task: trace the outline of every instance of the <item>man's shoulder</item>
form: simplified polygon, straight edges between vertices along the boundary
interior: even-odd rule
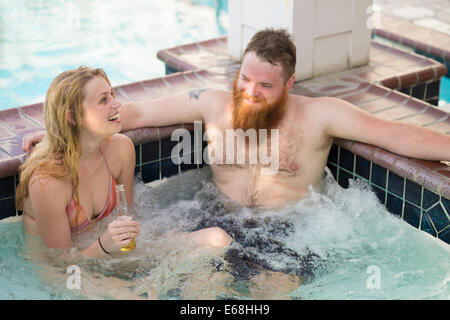
[[[213,89],[208,89],[209,92],[212,97],[214,97],[214,99],[220,99],[222,102],[227,101],[232,99],[232,91],[223,89],[211,88]]]
[[[300,96],[296,96],[294,100],[294,106],[298,109],[302,110],[304,112],[322,112],[327,110],[330,111],[337,111],[338,107],[340,107],[345,102],[341,99],[333,97],[314,97]]]
[[[290,110],[286,115],[293,121],[303,121],[306,123],[314,123],[315,128],[323,128],[327,126],[330,121],[334,121],[336,114],[342,111],[340,106],[343,100],[332,97],[318,97],[296,96],[294,94],[292,101]]]
[[[222,97],[226,98],[232,96],[232,92],[228,90],[214,88],[210,88],[204,87],[206,88],[197,88],[191,89],[188,93],[190,99],[193,99],[198,100],[203,97],[214,97],[212,98]]]
[[[206,108],[201,110],[207,112],[203,116],[205,121],[211,116],[217,113],[221,114],[229,105],[232,101],[232,92],[227,90],[212,88],[206,88],[204,89],[199,89],[196,91],[190,93],[190,99],[194,99],[203,100],[203,104]]]
[[[200,102],[203,106],[208,108],[208,112],[214,112],[214,110],[218,108],[220,109],[229,102],[232,101],[232,92],[227,90],[212,88],[197,88],[189,91],[188,93],[190,101],[195,102]]]
[[[302,96],[302,98],[301,103],[306,106],[325,105],[340,103],[342,100],[338,98],[332,97],[323,96],[317,97],[310,97]]]

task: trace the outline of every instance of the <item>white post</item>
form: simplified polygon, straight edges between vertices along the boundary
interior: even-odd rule
[[[292,34],[297,50],[296,80],[302,80],[367,64],[369,60],[369,56],[371,32],[367,26],[368,13],[367,8],[372,5],[373,0],[253,0],[229,0],[228,50],[233,59],[240,60],[248,42],[256,32],[267,27],[284,28]]]

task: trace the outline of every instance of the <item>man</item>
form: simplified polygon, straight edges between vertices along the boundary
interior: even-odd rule
[[[223,193],[234,200],[246,206],[265,206],[282,205],[299,200],[308,190],[309,185],[316,187],[322,179],[333,137],[348,139],[378,146],[389,151],[409,157],[432,160],[450,160],[450,136],[425,128],[409,124],[383,120],[372,115],[343,100],[325,97],[312,98],[288,93],[294,83],[296,58],[296,48],[285,30],[266,29],[255,34],[245,50],[241,67],[234,81],[233,92],[217,90],[202,90],[146,101],[133,102],[122,106],[120,112],[123,131],[140,127],[161,126],[179,123],[191,123],[197,120],[203,121],[206,131],[214,130],[222,133],[221,137],[226,137],[225,130],[230,129],[279,129],[279,164],[278,171],[271,175],[261,174],[261,169],[267,167],[260,163],[242,165],[238,163],[230,164],[211,163],[214,181]],[[220,145],[213,137],[207,147],[217,151]],[[240,146],[248,152],[249,144]],[[267,134],[269,142],[271,135]]]
[[[198,121],[203,121],[206,131],[219,133],[210,137],[208,148],[215,151],[216,161],[211,163],[214,181],[225,195],[245,206],[280,206],[297,201],[308,191],[308,186],[317,187],[322,178],[333,138],[337,137],[375,145],[392,152],[409,157],[431,160],[450,160],[450,136],[419,126],[385,120],[374,116],[341,99],[325,97],[312,98],[288,93],[295,81],[296,48],[286,30],[265,29],[255,34],[245,50],[241,67],[235,78],[232,92],[219,90],[199,90],[146,101],[141,101],[124,104],[120,110],[120,119],[123,131],[143,127],[161,126]],[[277,154],[277,171],[273,174],[262,174],[267,165],[260,162],[243,164],[236,161],[219,161],[228,158],[229,148],[223,154],[222,147],[231,143],[220,139],[227,136],[226,131],[231,130],[266,129],[276,133],[258,137],[257,149],[264,143],[275,145],[279,148],[266,148]],[[239,151],[247,155],[254,143],[237,145]]]

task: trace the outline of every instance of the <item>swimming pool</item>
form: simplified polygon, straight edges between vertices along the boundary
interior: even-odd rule
[[[440,94],[439,105],[443,105],[450,104],[450,77],[442,77],[441,80]]]
[[[156,55],[158,50],[189,42],[212,38],[227,33],[227,0],[198,0],[189,2],[177,0],[158,1],[132,0],[128,1],[78,0],[63,1],[51,0],[2,0],[0,10],[0,110],[43,101],[47,89],[52,79],[62,71],[84,65],[103,68],[114,86],[164,75],[164,64],[157,60]]]

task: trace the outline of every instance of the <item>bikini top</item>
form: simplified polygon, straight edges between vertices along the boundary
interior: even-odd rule
[[[73,192],[72,199],[66,207],[66,213],[69,220],[70,225],[70,229],[72,233],[78,232],[86,228],[91,222],[96,220],[100,220],[108,216],[114,209],[116,205],[116,194],[115,190],[116,182],[111,172],[106,158],[102,150],[100,149],[105,161],[106,167],[110,176],[109,183],[108,191],[108,195],[105,206],[101,212],[95,216],[90,220],[86,216],[85,211],[80,204],[80,213],[77,217],[76,213],[77,201],[75,197],[75,189]],[[25,212],[22,214],[26,215],[33,220],[36,219]]]
[[[77,218],[76,213],[77,202],[74,192],[71,200],[66,208],[66,213],[68,217],[70,224],[71,232],[73,233],[78,232],[84,229],[94,221],[96,220],[100,220],[108,216],[114,209],[116,205],[116,194],[115,190],[116,182],[109,168],[107,160],[102,150],[100,149],[105,161],[106,167],[110,176],[109,183],[107,200],[105,206],[101,212],[93,217],[91,220],[88,219],[84,210],[80,204],[80,213]]]

